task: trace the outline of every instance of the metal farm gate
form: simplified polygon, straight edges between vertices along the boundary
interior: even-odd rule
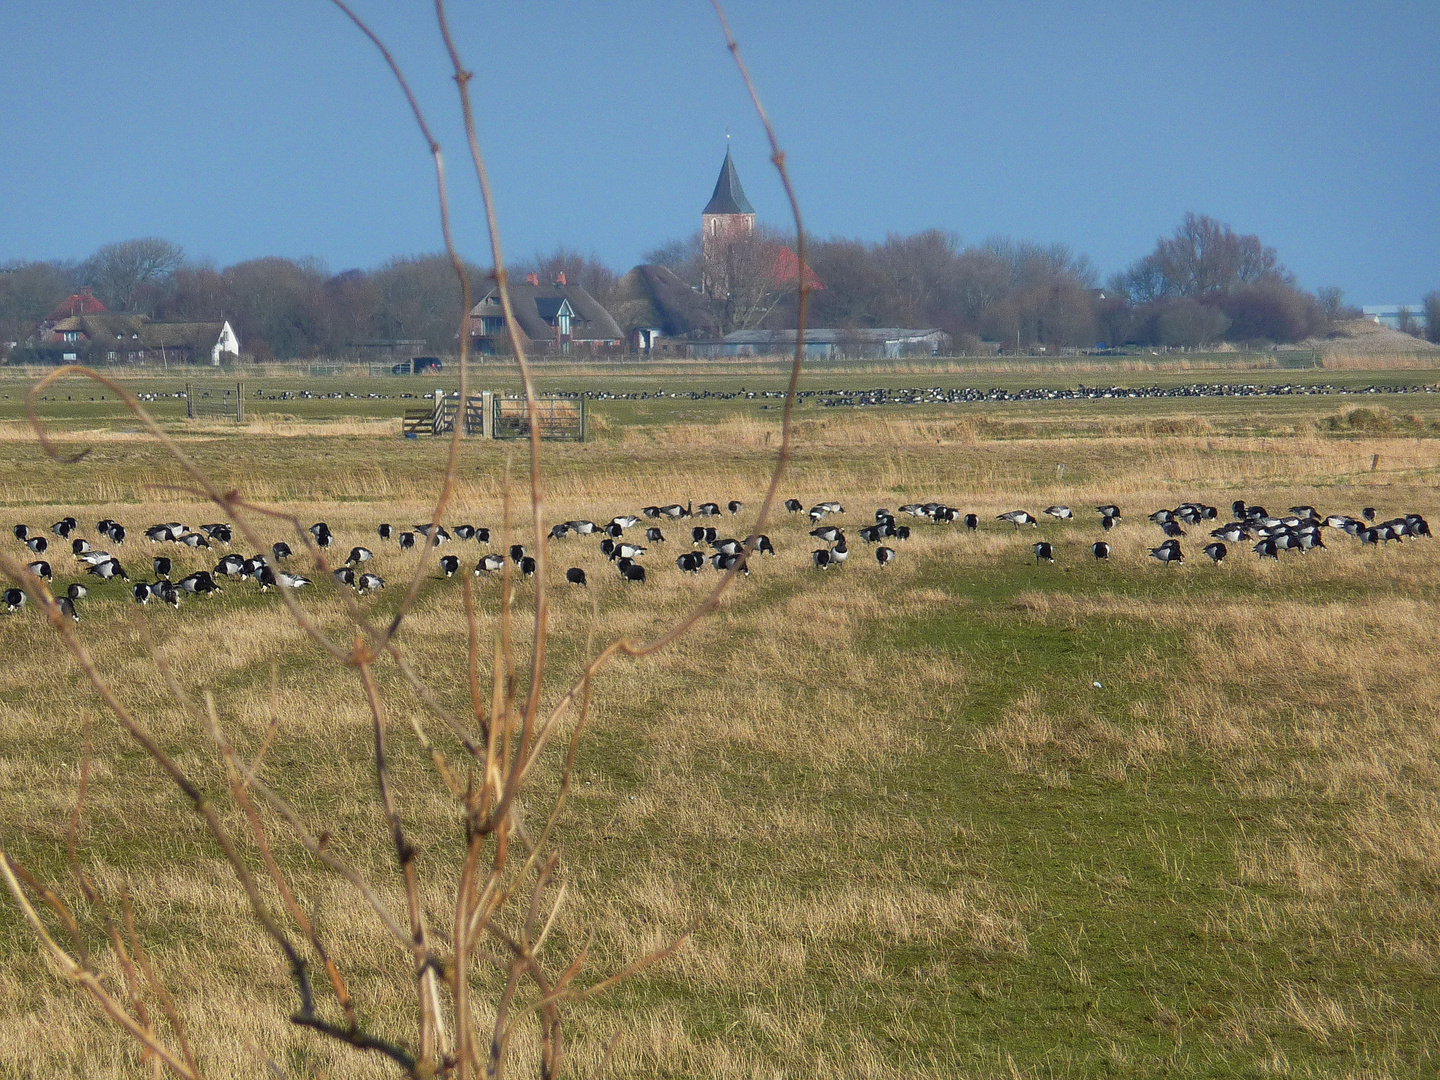
[[[462,406],[458,394],[435,391],[431,408],[406,410],[402,419],[402,434],[410,439],[426,433],[437,436],[453,433],[458,418],[466,435],[504,440],[527,439],[530,433],[528,413],[523,397],[498,395],[489,391],[469,396]],[[542,439],[560,441],[584,441],[586,434],[586,402],[582,397],[538,396],[536,400],[537,418]]]
[[[197,382],[187,381],[185,385],[186,413],[188,419],[203,419],[208,418],[232,420],[239,424],[244,422],[244,382],[224,383],[216,381]]]

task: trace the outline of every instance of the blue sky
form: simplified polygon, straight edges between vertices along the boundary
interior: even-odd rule
[[[1071,245],[1109,274],[1143,254],[1189,210],[1208,213],[1273,244],[1306,287],[1339,284],[1353,303],[1409,302],[1440,285],[1440,62],[1440,3],[911,3],[732,0],[729,16],[782,136],[812,232],[872,239],[936,226],[976,241],[993,234]],[[440,247],[428,157],[375,50],[325,0],[149,0],[144,6],[83,0],[0,0],[0,140],[0,258],[81,257],[106,241],[154,233],[222,265],[259,255],[319,256],[335,271]],[[656,243],[691,232],[714,183],[729,127],[741,176],[761,219],[783,226],[785,209],[760,131],[704,0],[632,0],[606,4],[450,1],[459,45],[472,70],[508,255],[523,256],[564,243],[625,269]],[[425,0],[356,0],[411,75],[447,152],[463,253],[485,262],[485,234],[441,47]]]

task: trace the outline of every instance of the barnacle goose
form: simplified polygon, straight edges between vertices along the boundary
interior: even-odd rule
[[[579,567],[569,567],[566,572],[566,580],[569,584],[584,586],[588,587],[585,571]]]
[[[500,571],[505,565],[505,558],[497,553],[489,553],[482,557],[477,563],[475,571],[477,575],[481,573],[494,573]]]
[[[1112,550],[1110,545],[1104,541],[1097,541],[1091,545],[1092,554],[1096,560],[1108,560]]]
[[[1035,555],[1037,567],[1042,560],[1055,563],[1052,546],[1049,542],[1041,541],[1033,544],[1032,549]]]
[[[891,548],[885,546],[881,546],[876,549],[875,556],[878,563],[881,567],[886,566],[895,559],[895,551]]]

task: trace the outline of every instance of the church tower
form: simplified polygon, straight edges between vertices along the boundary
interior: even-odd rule
[[[702,212],[702,253],[706,267],[719,267],[723,262],[723,250],[731,241],[747,237],[754,232],[756,213],[746,197],[727,145],[727,151],[713,194]],[[717,291],[728,292],[725,282],[706,280],[705,291],[713,294]]]

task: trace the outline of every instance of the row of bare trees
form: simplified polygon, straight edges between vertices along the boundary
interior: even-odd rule
[[[1271,246],[1204,215],[1187,214],[1172,235],[1158,239],[1154,250],[1102,284],[1091,260],[1064,247],[996,238],[968,245],[938,228],[874,242],[841,238],[809,241],[806,276],[821,287],[814,294],[814,324],[838,328],[937,327],[950,333],[962,352],[989,341],[1007,349],[1141,345],[1201,347],[1219,342],[1291,342],[1327,333],[1337,321],[1356,316],[1337,287],[1304,292]],[[105,246],[81,263],[33,262],[0,267],[0,342],[21,341],[57,303],[83,283],[110,308],[172,320],[229,320],[257,359],[352,355],[358,343],[383,340],[421,341],[428,350],[448,354],[456,347],[452,313],[461,296],[450,261],[442,255],[394,258],[378,268],[333,274],[317,259],[260,258],[223,268],[187,261],[181,248],[161,239],[145,238]],[[667,266],[699,291],[708,282],[725,281],[726,289],[705,291],[720,331],[793,325],[797,261],[788,238],[763,226],[705,254],[698,232],[647,252],[643,261]],[[620,276],[598,258],[563,246],[515,267],[551,282],[561,274],[609,306]],[[1427,297],[1424,327],[1416,310],[1412,331],[1440,341],[1440,292]],[[490,271],[472,264],[466,268],[476,296],[489,287]]]

